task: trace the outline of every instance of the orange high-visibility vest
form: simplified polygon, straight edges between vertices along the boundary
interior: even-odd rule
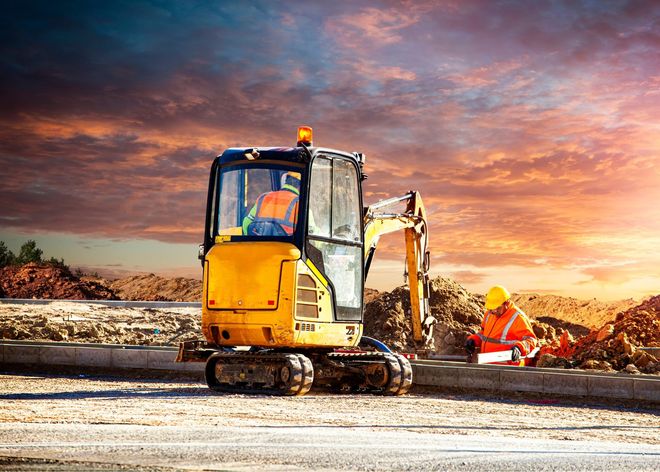
[[[296,225],[298,210],[298,195],[292,191],[286,190],[280,190],[263,194],[257,199],[256,206],[255,221],[264,220],[278,223],[288,235],[293,234]]]
[[[481,326],[481,330],[479,333],[470,335],[467,339],[473,339],[476,347],[480,348],[481,353],[495,352],[509,350],[516,346],[521,350],[521,356],[525,356],[531,352],[537,345],[537,339],[532,329],[528,319],[522,310],[512,304],[511,308],[504,313],[499,317],[489,311],[485,313]],[[507,362],[510,365],[524,365],[524,360],[521,359],[520,363]]]

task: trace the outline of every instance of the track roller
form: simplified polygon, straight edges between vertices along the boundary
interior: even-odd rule
[[[207,384],[213,391],[232,393],[259,393],[275,395],[303,395],[309,391],[313,383],[314,377],[314,370],[311,362],[305,355],[294,353],[281,353],[268,351],[254,353],[242,352],[217,352],[209,357],[206,364],[205,375]]]

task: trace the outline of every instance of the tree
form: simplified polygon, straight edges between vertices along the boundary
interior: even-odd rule
[[[71,271],[69,266],[65,264],[64,260],[63,258],[57,259],[51,256],[50,260],[46,261],[45,262],[50,265],[56,267],[58,267],[62,269],[66,272],[70,274],[71,274]]]
[[[5,241],[0,241],[0,267],[4,267],[10,265],[14,263],[16,258],[12,251],[8,249],[4,242]]]
[[[21,265],[26,264],[32,262],[40,263],[42,260],[43,251],[36,247],[36,242],[33,240],[29,240],[23,244],[20,249],[20,252],[16,260],[17,263]]]

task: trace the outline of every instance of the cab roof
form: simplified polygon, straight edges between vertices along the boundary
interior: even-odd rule
[[[220,164],[242,161],[254,160],[247,157],[258,150],[258,158],[255,160],[277,160],[300,163],[309,162],[310,156],[303,147],[246,147],[244,148],[228,148],[220,155],[217,158]],[[359,163],[358,153],[353,153],[325,148],[311,147],[307,148],[312,156],[321,153],[325,153],[338,155],[349,158]]]

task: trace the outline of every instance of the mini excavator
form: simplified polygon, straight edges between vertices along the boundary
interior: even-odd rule
[[[296,147],[229,148],[214,160],[210,173],[204,237],[199,253],[203,268],[202,332],[205,340],[181,342],[176,362],[205,362],[206,384],[214,391],[284,395],[305,395],[313,385],[338,391],[401,395],[412,386],[412,369],[407,356],[391,351],[384,343],[363,335],[364,285],[380,235],[404,229],[406,245],[406,270],[409,281],[413,335],[418,355],[431,351],[433,320],[428,307],[429,277],[428,225],[421,197],[416,191],[363,208],[364,154],[313,147],[311,127],[299,127]],[[404,212],[383,212],[394,205],[405,206]]]

